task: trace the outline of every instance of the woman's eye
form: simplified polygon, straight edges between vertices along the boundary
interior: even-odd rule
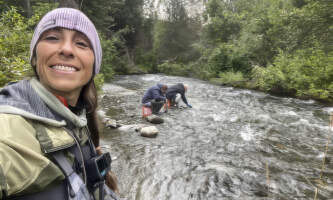
[[[57,40],[59,39],[55,36],[46,36],[45,39],[48,40]]]
[[[76,44],[82,47],[89,47],[87,43],[79,41],[77,42],[76,43]]]

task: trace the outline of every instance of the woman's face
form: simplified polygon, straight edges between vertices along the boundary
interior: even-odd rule
[[[53,93],[64,96],[65,95],[79,95],[83,86],[89,82],[92,77],[94,61],[94,54],[88,38],[80,32],[61,28],[54,28],[56,29],[51,29],[43,33],[36,47],[36,69],[40,82],[49,90]]]

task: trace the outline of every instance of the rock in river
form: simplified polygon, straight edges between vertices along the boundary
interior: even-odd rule
[[[159,130],[154,126],[146,126],[148,127],[144,127],[140,129],[140,132],[141,136],[146,137],[156,137],[159,132]]]
[[[160,117],[156,115],[150,115],[146,117],[146,120],[154,124],[160,124],[164,122],[163,118]]]

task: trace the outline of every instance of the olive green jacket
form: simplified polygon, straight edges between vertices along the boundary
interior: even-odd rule
[[[61,182],[65,178],[61,170],[52,162],[47,158],[46,153],[69,147],[75,144],[72,134],[75,134],[79,139],[81,144],[85,143],[88,138],[88,133],[86,128],[87,122],[84,111],[78,116],[73,113],[66,107],[53,95],[44,88],[37,79],[30,79],[6,86],[0,90],[0,189],[0,200],[3,196],[1,191],[5,192],[8,196],[18,196],[38,192]]]

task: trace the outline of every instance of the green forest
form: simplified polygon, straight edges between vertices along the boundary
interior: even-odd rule
[[[0,88],[11,81],[15,81],[31,74],[31,69],[29,61],[29,47],[34,28],[43,14],[56,7],[72,7],[82,10],[94,22],[102,39],[103,55],[102,73],[95,78],[99,86],[105,81],[110,81],[115,74],[161,73],[173,75],[198,78],[220,84],[259,90],[278,95],[289,96],[304,99],[313,99],[332,104],[333,96],[333,0],[202,0],[202,12],[194,13],[187,7],[194,1],[174,0],[158,0],[154,1],[144,0],[95,0],[91,1],[77,0],[0,0]],[[163,11],[156,9],[156,5],[162,5]]]

